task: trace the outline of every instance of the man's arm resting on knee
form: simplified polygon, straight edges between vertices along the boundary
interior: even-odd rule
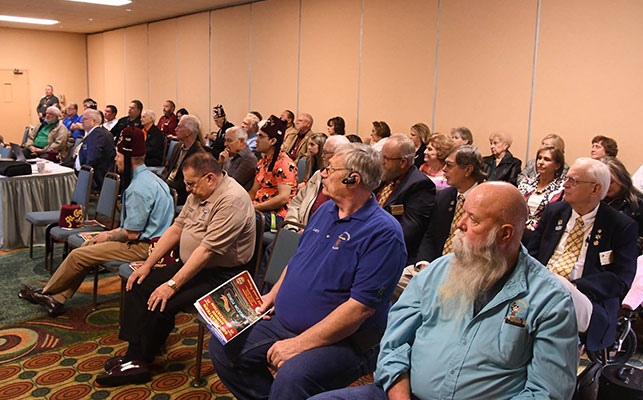
[[[179,242],[182,231],[182,227],[172,224],[161,237],[154,248],[153,252],[149,256],[141,267],[134,271],[130,276],[125,287],[127,291],[131,290],[134,282],[141,284],[158,260],[165,254],[177,245]]]
[[[339,306],[323,319],[296,337],[279,341],[274,344],[269,350],[267,355],[268,361],[278,368],[282,366],[284,362],[296,355],[311,349],[335,343],[355,333],[365,320],[375,313],[375,309],[368,307],[350,297],[348,300]]]
[[[141,231],[132,231],[122,228],[116,228],[106,232],[99,233],[92,241],[93,245],[94,244],[102,243],[107,241],[124,242],[137,240],[140,235]]]
[[[410,400],[410,381],[408,371],[399,376],[393,385],[388,389],[387,394],[389,400]]]

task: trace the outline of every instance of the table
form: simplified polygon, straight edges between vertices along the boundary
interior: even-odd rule
[[[31,225],[25,218],[27,213],[34,211],[42,211],[59,210],[62,205],[70,202],[77,179],[72,169],[47,161],[43,172],[39,173],[36,164],[32,164],[32,175],[9,177],[0,175],[0,198],[2,202],[0,209],[0,247],[4,250],[19,248],[29,246],[30,231]],[[34,244],[44,244],[44,227],[36,227],[34,234]]]

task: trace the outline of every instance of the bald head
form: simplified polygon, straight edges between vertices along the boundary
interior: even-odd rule
[[[329,161],[340,147],[351,142],[344,136],[340,135],[335,135],[329,137],[326,141],[323,148],[322,153],[322,159],[325,166],[329,166]]]
[[[484,207],[487,212],[497,220],[499,224],[510,224],[520,233],[519,238],[522,236],[522,230],[524,229],[526,220],[528,216],[528,209],[524,198],[516,187],[508,183],[500,181],[484,182],[472,190],[469,196],[475,197],[479,198],[480,205]]]

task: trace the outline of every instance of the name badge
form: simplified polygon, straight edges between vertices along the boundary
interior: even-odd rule
[[[402,204],[398,204],[400,205],[391,205],[391,214],[394,216],[400,215],[404,214],[404,205]]]
[[[614,259],[613,251],[612,250],[608,250],[608,251],[601,252],[599,253],[599,257],[601,265],[605,265],[613,263]]]

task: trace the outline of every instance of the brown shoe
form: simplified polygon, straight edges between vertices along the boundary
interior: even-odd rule
[[[105,362],[104,367],[105,371],[109,371],[110,370],[118,365],[122,364],[124,360],[124,357],[120,356],[115,356],[110,358]]]
[[[131,384],[139,384],[147,382],[151,379],[151,374],[145,362],[143,361],[129,361],[116,366],[108,371],[100,373],[96,378],[96,382],[102,386],[119,386]]]
[[[18,297],[24,300],[26,300],[32,303],[33,304],[37,304],[37,302],[34,297],[32,293],[40,293],[42,292],[42,288],[36,289],[31,289],[27,284],[23,289],[18,292]]]
[[[63,312],[64,304],[57,301],[50,295],[44,294],[41,292],[32,291],[31,293],[34,300],[39,304],[45,307],[48,313],[51,317],[55,317]]]

